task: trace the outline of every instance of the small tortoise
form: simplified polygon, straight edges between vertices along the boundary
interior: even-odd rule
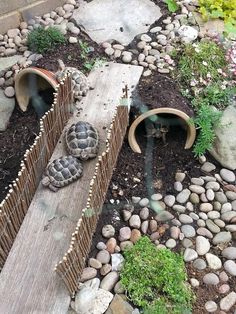
[[[57,192],[58,188],[62,187],[71,183],[76,180],[82,176],[83,168],[82,164],[81,163],[78,159],[74,157],[69,155],[70,156],[64,156],[57,159],[56,159],[47,166],[46,173],[45,177],[41,181],[44,186],[48,186],[52,191]]]
[[[65,138],[66,143],[68,151],[71,155],[78,158],[82,160],[88,160],[88,159],[96,157],[97,153],[98,153],[99,143],[99,137],[97,129],[93,127],[90,123],[82,121],[78,121],[76,124],[72,124],[68,130],[66,131]]]

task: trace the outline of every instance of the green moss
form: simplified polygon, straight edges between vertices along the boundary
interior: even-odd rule
[[[125,260],[124,266],[121,273],[121,283],[127,291],[129,296],[133,303],[145,309],[146,313],[165,313],[168,309],[168,307],[175,308],[191,308],[191,304],[193,299],[193,295],[189,287],[187,287],[186,282],[187,277],[183,259],[181,255],[172,252],[168,249],[160,249],[158,250],[148,237],[142,237],[132,248],[128,249],[124,252]],[[151,312],[153,308],[160,310],[160,312]],[[179,314],[184,312],[175,312]]]

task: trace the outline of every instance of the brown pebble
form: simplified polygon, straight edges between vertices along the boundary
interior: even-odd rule
[[[117,243],[116,239],[112,237],[112,238],[109,239],[106,243],[107,251],[111,254],[113,254],[115,252],[115,248],[117,244]]]
[[[160,236],[159,232],[155,232],[151,234],[150,239],[153,241],[157,240],[161,237]]]
[[[151,233],[153,233],[157,231],[157,226],[158,228],[157,223],[157,221],[155,220],[150,220],[149,223],[149,229]]]
[[[131,236],[130,240],[132,243],[136,243],[141,236],[141,232],[137,229],[133,229],[131,232]]]
[[[100,270],[100,274],[103,276],[104,276],[109,273],[112,269],[112,266],[109,264],[105,264],[105,266],[104,264]]]

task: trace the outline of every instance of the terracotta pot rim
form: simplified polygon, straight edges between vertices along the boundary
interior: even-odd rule
[[[141,153],[141,151],[140,147],[137,142],[135,135],[135,132],[138,125],[144,120],[150,116],[157,114],[172,114],[177,116],[181,118],[185,123],[187,127],[187,137],[185,145],[185,147],[183,148],[187,149],[191,148],[195,140],[196,136],[196,130],[194,124],[189,123],[190,117],[184,112],[178,109],[167,107],[161,107],[159,108],[153,109],[146,112],[142,114],[136,118],[129,128],[128,137],[128,141],[130,146],[133,151],[137,153]]]

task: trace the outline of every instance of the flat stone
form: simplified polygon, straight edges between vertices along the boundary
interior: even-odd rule
[[[219,283],[219,279],[217,275],[213,273],[209,273],[205,275],[204,274],[203,281],[204,283],[208,285],[217,285]]]
[[[206,308],[207,312],[212,313],[216,311],[218,307],[216,303],[213,301],[207,301],[205,304],[205,310]]]
[[[203,212],[207,213],[213,210],[213,207],[211,203],[204,203],[200,204],[200,210]]]
[[[209,162],[205,162],[201,167],[201,171],[202,170],[206,172],[210,172],[216,169],[216,166],[213,164]]]
[[[216,219],[220,218],[220,213],[217,211],[211,211],[207,213],[208,218],[211,219]]]
[[[188,215],[194,220],[199,220],[199,217],[196,213],[192,212]]]
[[[224,169],[224,168],[220,170],[220,174],[223,180],[225,180],[227,182],[231,183],[235,182],[236,178],[234,172],[227,169]]]
[[[111,273],[112,267],[110,264],[104,264],[100,270],[100,274],[103,276],[106,276],[110,271]]]
[[[115,40],[123,45],[128,45],[136,35],[147,32],[151,24],[158,20],[162,15],[159,7],[150,1],[148,0],[135,0],[131,2],[124,0],[94,0],[91,2],[81,2],[79,9],[75,10],[73,14],[72,19],[78,26],[82,26],[91,39],[99,44],[106,41]]]
[[[231,233],[229,232],[227,232],[223,231],[215,235],[212,241],[214,245],[216,245],[222,243],[226,243],[231,241],[232,237]]]
[[[211,189],[207,189],[206,194],[206,196],[209,201],[213,201],[215,197],[215,194],[213,190]]]
[[[224,268],[226,272],[227,271],[230,275],[235,276],[236,276],[236,264],[235,262],[231,260],[227,260],[224,264]]]
[[[225,222],[223,220],[219,219],[214,219],[214,223],[220,227],[220,228],[224,228],[225,226]]]
[[[234,292],[230,292],[229,294],[220,301],[220,309],[227,312],[228,311],[230,310],[232,306],[236,303],[236,293]]]
[[[179,213],[183,213],[187,210],[186,209],[184,206],[180,205],[176,204],[178,205],[175,205],[171,208],[174,210],[178,212]]]
[[[222,267],[222,263],[219,257],[211,253],[207,253],[206,255],[206,259],[209,267],[212,269],[217,270],[221,268]]]
[[[113,299],[109,306],[109,307],[105,313],[106,314],[132,314],[133,312],[133,307],[119,295],[117,294],[116,294]]]
[[[193,243],[190,239],[184,238],[181,243],[182,243],[183,247],[185,248],[189,248],[193,247]]]
[[[125,290],[122,284],[121,285],[121,281],[118,281],[115,286],[114,288],[114,292],[118,294],[122,294],[126,291]]]
[[[194,227],[193,227],[190,225],[184,225],[181,227],[181,231],[184,233],[185,237],[190,238],[195,236],[196,234]]]
[[[5,57],[0,57],[0,77],[2,76],[4,72],[5,72],[13,66],[13,65],[18,63],[18,61],[23,57],[20,55],[13,55],[15,56]]]
[[[231,191],[227,191],[225,193],[227,198],[229,198],[227,199],[233,201],[236,200],[236,192]]]
[[[195,260],[198,256],[197,252],[193,249],[189,248],[186,248],[184,252],[184,260],[185,262],[189,262]]]
[[[197,258],[199,259],[194,260],[193,265],[193,267],[200,271],[205,269],[207,267],[206,263],[203,259]]]
[[[15,106],[15,99],[13,98],[9,98],[5,96],[3,91],[4,90],[0,89],[0,132],[4,131],[6,130],[11,116]]]
[[[158,193],[151,195],[151,199],[154,201],[158,201],[162,199],[162,194]]]
[[[102,279],[100,286],[101,289],[103,289],[107,291],[111,291],[113,289],[119,278],[119,274],[115,271],[113,271],[109,273]]]
[[[227,202],[227,198],[225,194],[222,192],[216,192],[215,195],[215,200],[221,203],[222,204],[226,203]]]
[[[226,222],[230,222],[235,216],[236,218],[236,211],[229,211],[227,212],[226,212],[221,215],[221,219]]]
[[[226,230],[232,232],[236,232],[236,224],[231,224],[233,225],[227,225],[225,228]]]
[[[94,258],[90,258],[89,261],[89,266],[93,267],[91,268],[100,269],[102,267],[102,263],[96,259]]]
[[[230,260],[236,259],[236,247],[229,247],[225,248],[222,252],[222,256],[226,258],[227,259],[232,259]]]

